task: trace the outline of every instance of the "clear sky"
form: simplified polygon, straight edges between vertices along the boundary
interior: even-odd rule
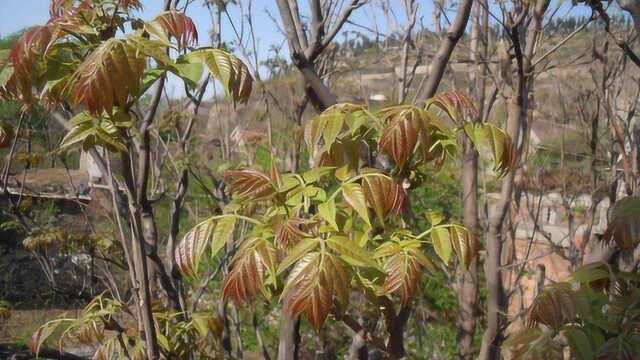
[[[7,35],[26,27],[45,23],[49,19],[48,9],[50,0],[0,0],[2,4],[0,15],[0,36]],[[253,0],[253,7],[254,23],[257,36],[260,40],[261,51],[267,51],[270,44],[280,43],[283,39],[268,12],[278,17],[277,7],[274,0]],[[378,26],[381,32],[387,32],[387,26],[393,27],[381,13],[377,5],[379,0],[370,0],[368,5],[354,12],[352,19],[356,23],[373,28],[374,24],[372,20],[374,17],[379,21]],[[189,7],[188,15],[193,18],[200,33],[201,42],[207,42],[207,31],[210,27],[211,22],[203,0],[197,0]],[[420,21],[427,27],[432,27],[432,17],[433,1],[429,0],[418,1]],[[163,0],[143,0],[144,8],[141,16],[146,19],[150,19],[160,12],[164,2]],[[404,12],[401,6],[401,0],[391,0],[391,4],[398,5],[392,8],[401,26],[404,19]],[[233,40],[235,36],[225,20],[223,24],[223,35],[226,40]],[[571,8],[571,1],[552,0],[551,9],[562,2],[563,6],[563,14]],[[237,6],[230,6],[230,16],[239,24],[240,12]],[[585,7],[581,6],[570,11],[573,14],[587,14]],[[306,1],[300,1],[303,7],[301,11],[305,12]],[[346,30],[354,30],[354,26],[347,26]],[[451,13],[449,19],[456,15]]]
[[[0,12],[0,36],[5,36],[27,27],[46,23],[49,18],[49,0],[0,0],[1,5]],[[267,59],[270,55],[269,50],[272,45],[282,48],[282,55],[288,58],[288,51],[284,38],[274,20],[279,21],[279,14],[275,0],[253,0],[252,12],[257,43],[259,62]],[[212,26],[209,12],[203,0],[197,0],[188,7],[187,13],[194,21],[199,33],[199,46],[209,45],[209,37],[208,32]],[[380,12],[377,6],[366,6],[354,12],[351,19],[354,22],[374,29],[373,18],[377,19],[380,32],[386,32],[387,22]],[[150,20],[162,10],[164,0],[143,0],[144,9],[141,14],[142,19]],[[222,34],[223,41],[230,42],[235,42],[238,38],[226,17],[223,13]],[[419,12],[423,19],[424,24],[431,24],[432,1],[420,1]],[[229,15],[233,21],[238,32],[242,32],[240,26],[242,15],[239,6],[229,6]],[[401,25],[404,21],[404,12],[402,8],[394,8],[393,11]],[[303,16],[306,11],[307,1],[301,1]],[[357,29],[351,25],[346,25],[344,29],[348,31]],[[340,42],[343,38],[339,35],[336,39]],[[396,1],[400,4],[400,0],[392,0],[392,4]],[[371,0],[370,3],[375,3],[379,0]],[[359,31],[367,32],[359,27]],[[248,34],[247,28],[244,34]]]
[[[49,17],[49,0],[0,0],[0,36],[8,35],[27,27],[46,23]],[[284,38],[274,20],[280,21],[275,0],[253,0],[252,12],[256,37],[258,42],[258,57],[260,62],[270,56],[269,50],[272,45],[283,48],[283,56],[288,57]],[[379,0],[369,0],[369,4],[355,11],[350,19],[355,23],[370,28],[377,27],[379,32],[388,33],[396,29],[404,23],[404,11],[401,5],[401,0],[391,0],[393,15],[392,17],[385,17],[379,7]],[[187,14],[195,21],[199,34],[200,45],[209,45],[209,40],[208,32],[211,27],[210,15],[202,0],[196,0],[188,9]],[[570,1],[562,0],[552,0],[550,9],[561,5],[561,10],[555,15],[561,17],[569,14],[578,15],[588,15],[589,11],[584,5],[573,8]],[[418,23],[428,28],[432,28],[432,24],[433,0],[419,0],[419,18]],[[144,9],[140,17],[149,20],[161,11],[164,0],[143,0]],[[223,40],[227,42],[233,42],[238,39],[229,22],[223,14],[222,34]],[[242,15],[238,6],[230,6],[229,14],[235,24],[237,32],[243,32],[239,27]],[[356,27],[352,25],[346,25],[342,33],[354,30],[366,33],[363,27]],[[302,14],[306,14],[307,1],[300,1]],[[455,12],[451,12],[447,15],[450,20],[455,16]],[[344,36],[338,35],[337,40],[342,41]]]

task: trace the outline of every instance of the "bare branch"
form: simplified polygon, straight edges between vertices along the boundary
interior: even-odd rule
[[[441,81],[448,62],[455,47],[465,31],[470,15],[473,0],[464,0],[459,3],[458,12],[454,21],[433,60],[431,64],[431,69],[428,74],[426,80],[418,90],[415,97],[414,102],[422,101],[434,96]]]

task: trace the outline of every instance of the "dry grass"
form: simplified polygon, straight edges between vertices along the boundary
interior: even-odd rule
[[[32,309],[28,310],[12,310],[10,318],[0,323],[0,344],[5,343],[17,343],[28,344],[31,337],[38,327],[47,322],[61,316],[66,313],[69,317],[77,315],[81,309],[73,310],[51,309]],[[55,333],[53,338],[56,338]]]

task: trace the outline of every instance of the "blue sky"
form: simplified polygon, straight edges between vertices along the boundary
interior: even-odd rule
[[[48,12],[49,0],[0,0],[2,4],[2,11],[0,15],[0,36],[7,35],[26,27],[45,23],[49,16]],[[261,52],[268,50],[270,44],[277,44],[282,42],[282,38],[268,12],[278,17],[277,7],[274,0],[253,0],[253,11],[256,34],[260,41]],[[209,13],[201,0],[196,0],[189,8],[188,15],[193,18],[200,33],[200,39],[203,44],[208,40],[207,31],[210,27]],[[374,16],[379,20],[378,26],[381,32],[386,32],[387,22],[377,6],[366,6],[354,12],[352,18],[354,22],[370,27],[374,26],[372,20]],[[142,0],[145,8],[142,14],[143,18],[150,19],[160,12],[163,5],[164,0]],[[433,1],[423,0],[419,2],[419,10],[423,24],[428,27],[432,27],[432,20],[431,15],[433,7]],[[392,0],[392,3],[398,2],[398,6],[393,9],[400,24],[404,21],[403,10],[400,5],[400,0]],[[223,36],[228,40],[233,40],[235,36],[225,20],[223,24]],[[552,0],[551,8],[560,3],[564,4],[562,14],[569,10],[572,2],[560,0]],[[232,6],[229,13],[236,23],[239,23],[240,13],[237,6]],[[571,10],[573,14],[586,14],[584,6]],[[302,11],[305,12],[306,1],[301,1]],[[369,0],[372,5],[376,5],[378,0]],[[347,26],[347,30],[354,30],[354,26]],[[450,17],[455,15],[450,13]]]
[[[2,7],[0,14],[0,36],[8,35],[26,27],[47,23],[48,17],[49,0],[0,0]],[[279,21],[279,16],[275,0],[253,0],[253,7],[252,11],[256,36],[258,43],[258,55],[259,61],[265,60],[270,54],[269,50],[272,45],[282,46],[283,56],[287,56],[287,48],[283,37],[270,14]],[[355,23],[371,28],[375,27],[374,17],[378,22],[377,26],[380,32],[385,33],[391,32],[394,26],[394,21],[388,21],[377,6],[379,0],[369,0],[371,5],[367,5],[355,11],[350,19]],[[209,13],[202,0],[196,0],[189,8],[187,14],[195,21],[199,34],[200,45],[209,45],[209,40],[208,32],[211,26]],[[419,21],[427,28],[433,28],[432,14],[433,1],[429,0],[419,0]],[[557,16],[566,16],[570,14],[587,15],[588,11],[584,5],[573,9],[570,1],[562,0],[552,0],[551,8],[555,8],[559,4],[563,5]],[[161,11],[164,0],[143,0],[144,10],[141,15],[142,19],[150,20]],[[223,14],[223,40],[230,42],[237,39],[233,29]],[[399,5],[392,9],[400,26],[404,23],[404,11],[399,0],[391,0],[392,4]],[[229,13],[237,27],[240,23],[241,14],[238,6],[230,6]],[[347,24],[345,31],[355,30],[366,33],[366,31]],[[303,16],[306,12],[307,1],[300,1]],[[449,13],[449,20],[454,17],[456,13]],[[337,40],[342,41],[343,37],[338,35]]]
[[[0,14],[0,36],[8,35],[27,27],[46,23],[49,18],[49,0],[0,0],[2,7]],[[278,47],[282,46],[282,55],[288,58],[288,50],[283,36],[274,22],[274,17],[279,22],[279,16],[275,0],[254,0],[252,11],[257,42],[259,62],[270,56],[269,49],[273,44]],[[188,9],[187,14],[195,21],[199,34],[199,44],[203,46],[209,44],[208,32],[211,27],[210,15],[202,0],[196,0]],[[373,28],[372,17],[378,19],[379,32],[386,32],[386,21],[376,8],[368,6],[357,10],[351,17],[354,22]],[[144,19],[149,20],[162,11],[164,0],[143,0],[144,9],[140,16]],[[229,43],[238,39],[225,15],[223,15],[222,33],[223,40]],[[432,5],[432,1],[420,1],[419,13],[424,17],[424,24],[430,24]],[[231,6],[228,12],[239,32],[240,20],[242,16],[238,6]],[[400,24],[404,22],[403,10],[400,8],[394,9]],[[305,14],[307,1],[301,2],[301,11]],[[347,25],[344,30],[355,30],[353,26]],[[336,38],[340,41],[344,38],[340,35]],[[373,11],[378,11],[374,16]]]

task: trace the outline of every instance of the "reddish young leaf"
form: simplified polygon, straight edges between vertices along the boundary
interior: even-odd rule
[[[412,300],[418,285],[422,266],[431,272],[435,271],[435,267],[431,261],[422,251],[420,241],[414,240],[405,240],[396,242],[387,242],[380,246],[376,251],[376,257],[384,259],[384,270],[387,275],[382,286],[377,292],[381,295],[389,295],[393,293],[399,294],[401,298],[401,302],[406,305]]]
[[[420,271],[420,267],[417,260],[404,252],[400,252],[387,258],[384,265],[384,270],[387,276],[383,285],[379,292],[382,294],[398,293],[400,295],[402,304],[405,305],[410,302],[414,295],[419,281]]]
[[[55,18],[63,15],[71,6],[73,2],[73,0],[50,0],[49,13],[51,18]]]
[[[275,229],[275,237],[276,243],[279,248],[288,248],[295,245],[301,239],[307,236],[304,231],[300,230],[300,225],[304,224],[303,220],[299,218],[292,218],[284,221],[277,225]]]
[[[380,153],[390,156],[395,162],[398,169],[402,170],[413,154],[415,148],[418,141],[419,135],[422,131],[422,126],[420,109],[411,107],[393,107],[395,108],[386,109],[381,112],[381,117],[387,125],[383,131],[378,146]]]
[[[334,295],[342,303],[346,301],[347,276],[341,264],[332,256],[326,253],[313,252],[306,255],[297,262],[290,274],[283,292],[285,299],[285,309],[294,317],[304,313],[311,324],[318,330],[322,327],[334,304]]]
[[[173,10],[162,13],[152,21],[145,24],[145,30],[149,33],[161,39],[169,40],[169,38],[174,38],[176,41],[179,48],[184,49],[191,45],[196,45],[198,41],[198,35],[196,27],[191,18],[178,11]]]
[[[214,230],[215,222],[211,219],[207,219],[197,225],[185,235],[181,242],[177,246],[175,254],[175,262],[181,272],[188,276],[193,276],[196,274],[198,265],[207,243]]]
[[[454,122],[459,123],[465,119],[472,120],[478,116],[478,111],[470,98],[464,93],[456,90],[452,90],[437,94],[432,98],[427,100],[425,106],[427,110],[432,106],[436,106],[446,113]]]
[[[142,10],[143,8],[142,2],[139,0],[119,0],[119,3],[122,8],[129,10]]]
[[[250,169],[244,169],[246,170],[228,171],[224,174],[225,181],[229,182],[230,191],[240,198],[244,198],[252,200],[263,200],[272,196],[276,193],[276,189],[274,185],[271,181],[268,176],[258,171]]]
[[[39,82],[43,72],[42,67],[38,65],[43,58],[47,48],[52,40],[52,33],[50,28],[46,26],[39,26],[33,28],[25,33],[15,42],[10,51],[8,59],[14,70],[4,86],[3,92],[9,96],[19,99],[24,103],[29,103],[33,100],[32,91],[32,87]]]
[[[555,284],[548,286],[534,299],[529,309],[526,322],[528,327],[533,327],[540,323],[555,329],[559,328],[566,323],[574,321],[578,313],[578,309],[581,303],[586,301],[584,292],[578,290],[574,291],[570,283],[564,282],[560,282]]]
[[[37,357],[42,346],[45,342],[52,334],[61,324],[61,322],[55,320],[46,323],[37,329],[35,333],[32,335],[31,340],[29,344],[29,350]]]
[[[111,113],[114,106],[125,106],[130,97],[138,95],[142,86],[142,76],[146,65],[144,55],[125,39],[118,39],[112,38],[103,43],[87,57],[77,70],[72,81],[73,91],[73,102],[77,105],[84,105],[92,114],[99,115],[105,112]]]
[[[403,187],[392,179],[386,176],[367,176],[363,178],[362,187],[369,206],[373,208],[378,218],[383,222],[391,212],[399,217],[407,204],[407,196]]]
[[[238,305],[246,302],[256,297],[262,288],[266,274],[270,271],[275,271],[276,257],[276,252],[269,242],[255,238],[249,238],[243,242],[239,250],[232,263],[231,270],[225,279],[223,287],[223,299],[233,301]]]
[[[335,173],[336,177],[341,180],[345,180],[356,175],[360,160],[361,142],[346,140],[348,141],[336,141],[332,146],[330,150],[323,153],[320,157],[318,164],[320,166],[336,167],[337,169]]]

